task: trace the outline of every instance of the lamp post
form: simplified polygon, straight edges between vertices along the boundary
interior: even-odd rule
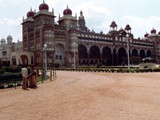
[[[74,54],[74,70],[76,67],[76,58],[75,51],[76,43],[74,41],[73,44],[74,50],[73,48]]]
[[[128,65],[128,70],[130,68],[130,64],[129,53],[129,34],[127,32],[126,36],[127,40],[127,53]]]
[[[45,76],[47,73],[47,55],[46,54],[47,44],[44,44],[43,48],[44,54],[44,64]]]

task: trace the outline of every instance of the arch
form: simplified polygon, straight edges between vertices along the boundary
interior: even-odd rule
[[[99,57],[99,60],[101,56],[99,47],[95,46],[92,46],[90,49],[90,56],[88,57],[93,58],[97,58],[98,59]]]
[[[27,55],[22,55],[20,56],[22,63],[22,65],[28,65],[28,59]]]
[[[102,58],[106,58],[111,56],[111,49],[110,48],[106,46],[106,47],[103,48],[102,53]]]
[[[130,62],[131,64],[135,64],[134,65],[139,63],[140,61],[139,55],[138,54],[138,50],[137,49],[133,49],[132,52],[132,56]]]
[[[65,63],[65,48],[63,44],[59,43],[55,46],[55,56],[54,54],[55,62],[57,62],[61,64],[59,65],[64,65]]]
[[[65,48],[63,44],[60,43],[55,46],[55,50],[56,52],[60,52],[60,53],[66,50],[65,49]]]
[[[150,57],[152,56],[151,50],[147,50],[147,55],[145,56]]]
[[[125,49],[121,47],[118,51],[118,65],[122,65],[126,64],[127,60],[127,56],[126,51]]]
[[[115,48],[113,50],[113,65],[117,65],[117,52]]]
[[[138,56],[138,50],[134,49],[132,51],[132,56]]]
[[[105,65],[112,65],[112,58],[111,49],[107,46],[103,48],[102,51],[102,60],[107,62],[103,62],[101,63],[104,64],[105,63]]]
[[[145,56],[145,52],[142,48],[142,50],[140,50],[140,55],[141,59],[145,58],[146,54]]]
[[[87,48],[83,45],[78,45],[78,55],[79,59],[86,58],[87,58],[88,54],[87,53]]]

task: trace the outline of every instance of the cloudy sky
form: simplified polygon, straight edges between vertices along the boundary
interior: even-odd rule
[[[78,14],[77,15],[78,17],[81,10],[82,10],[86,20],[86,24],[88,28],[97,32],[104,31],[102,32],[106,33],[109,31],[109,27],[110,23],[114,20],[117,24],[118,25],[118,29],[123,28],[129,23],[132,28],[132,34],[133,32],[135,38],[139,38],[138,37],[142,38],[146,32],[150,33],[151,29],[155,28],[158,31],[160,31],[160,14],[159,7],[160,3],[159,0],[45,0],[45,3],[49,4],[49,9],[51,12],[53,7],[54,9],[55,15],[57,16],[56,21],[58,17],[58,15],[62,16],[63,12],[67,5],[72,11],[72,15]],[[34,10],[39,11],[39,5],[44,1],[42,0],[0,0],[0,39],[5,38],[10,34],[13,38],[15,42],[18,40],[22,41],[22,27],[21,25],[23,17],[26,18],[26,14],[30,9],[31,8]]]

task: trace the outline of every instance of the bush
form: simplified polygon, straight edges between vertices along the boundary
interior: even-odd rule
[[[4,68],[6,72],[20,72],[21,70],[21,66],[7,66]]]
[[[52,63],[51,66],[51,67],[55,68],[59,68],[60,67],[60,63],[58,62],[54,62],[56,63]]]
[[[6,71],[4,69],[0,69],[0,74],[2,74]]]
[[[96,68],[100,68],[101,67],[101,63],[97,63]]]

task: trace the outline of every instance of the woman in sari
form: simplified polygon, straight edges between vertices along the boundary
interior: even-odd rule
[[[34,65],[31,65],[31,72],[29,76],[29,84],[30,88],[37,88],[36,81],[37,77],[37,73],[35,69]]]

